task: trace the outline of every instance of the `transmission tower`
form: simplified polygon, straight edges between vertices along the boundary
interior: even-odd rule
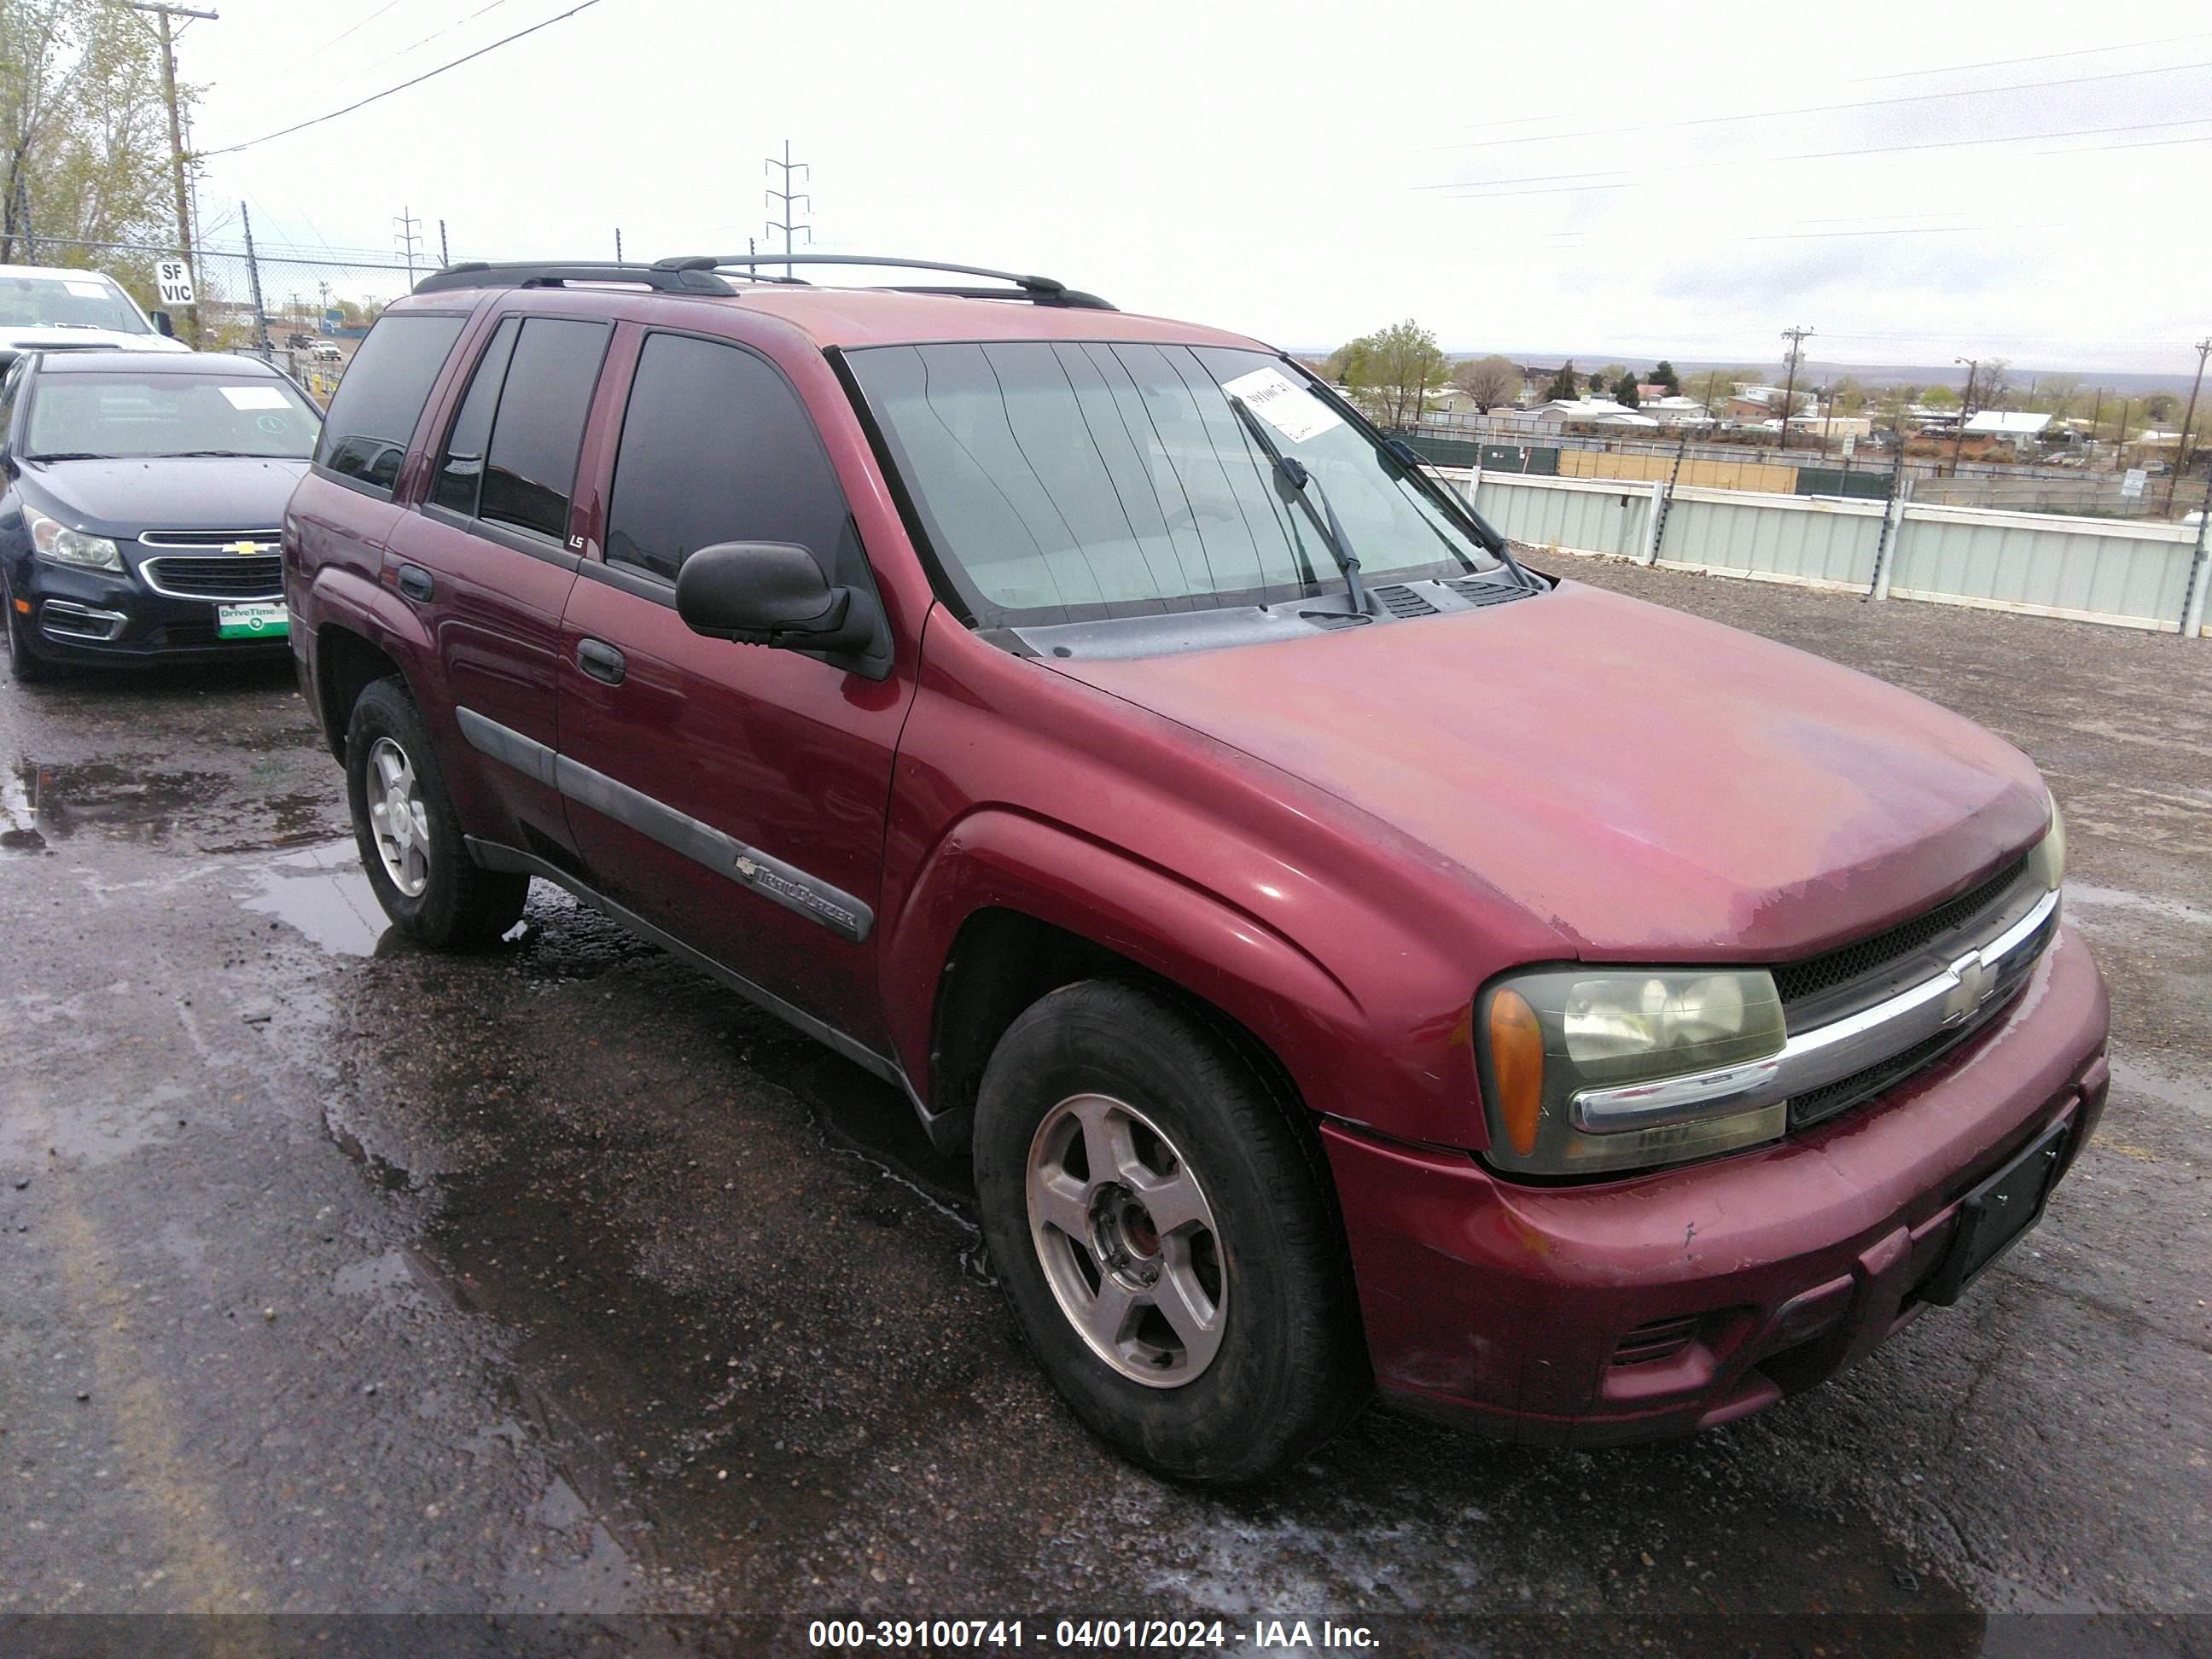
[[[807,163],[794,163],[790,158],[790,143],[786,140],[781,160],[773,156],[765,159],[767,170],[781,169],[781,188],[768,190],[766,198],[770,204],[781,204],[781,218],[767,221],[768,230],[782,232],[787,261],[784,272],[787,279],[793,273],[788,259],[792,252],[793,232],[804,233],[807,243],[811,243],[811,226],[794,220],[793,203],[805,201],[811,211],[811,194],[793,192],[790,188],[794,173],[811,175]]]

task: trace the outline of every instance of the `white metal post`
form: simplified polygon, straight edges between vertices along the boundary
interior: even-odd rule
[[[1872,599],[1884,602],[1890,597],[1892,574],[1901,535],[1909,492],[1910,479],[1901,477],[1886,511],[1881,535]]]
[[[2212,532],[2212,480],[2208,480],[2206,501],[2200,514],[2190,580],[2188,585],[2180,632],[2185,639],[2197,639],[2203,634],[2207,603],[2207,589],[2212,586],[2212,559],[2208,559],[2208,532]]]
[[[1651,495],[1642,548],[1638,559],[1638,563],[1650,567],[1655,562],[1662,523],[1666,507],[1666,487],[1664,480],[1654,479],[1651,483]]]

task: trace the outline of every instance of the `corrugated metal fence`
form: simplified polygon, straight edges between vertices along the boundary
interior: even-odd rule
[[[2199,525],[2079,519],[1934,505],[1745,492],[1644,483],[1444,471],[1498,532],[1525,545],[1633,559],[1640,562],[1892,598],[1986,607],[2203,636],[2211,566]]]

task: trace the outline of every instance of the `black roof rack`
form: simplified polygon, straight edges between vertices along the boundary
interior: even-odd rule
[[[742,270],[757,280],[782,280],[757,276],[757,267],[799,264],[902,269],[986,278],[1012,283],[1017,292],[961,287],[929,287],[908,284],[887,284],[897,290],[975,298],[1024,298],[1038,305],[1110,310],[1115,307],[1098,296],[1071,289],[1055,278],[994,269],[906,258],[821,252],[675,257],[655,262],[655,271],[709,274],[726,269]]]
[[[738,291],[708,267],[675,268],[664,262],[659,265],[586,262],[544,263],[540,262],[494,263],[474,261],[447,266],[418,282],[411,292],[419,295],[463,289],[501,286],[523,287],[558,287],[572,283],[638,284],[659,292],[730,295]]]

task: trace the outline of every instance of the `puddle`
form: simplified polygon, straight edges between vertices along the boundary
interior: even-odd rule
[[[259,890],[241,901],[242,908],[283,921],[324,951],[336,954],[373,957],[390,926],[362,868],[356,843],[349,838],[319,843],[271,860],[244,872]]]
[[[0,773],[0,850],[37,853],[86,830],[157,847],[180,842],[199,851],[222,855],[252,854],[328,840],[340,808],[329,791],[264,793],[258,775],[244,781],[211,771],[161,769],[137,763],[137,757],[83,763],[41,762],[26,757]]]

